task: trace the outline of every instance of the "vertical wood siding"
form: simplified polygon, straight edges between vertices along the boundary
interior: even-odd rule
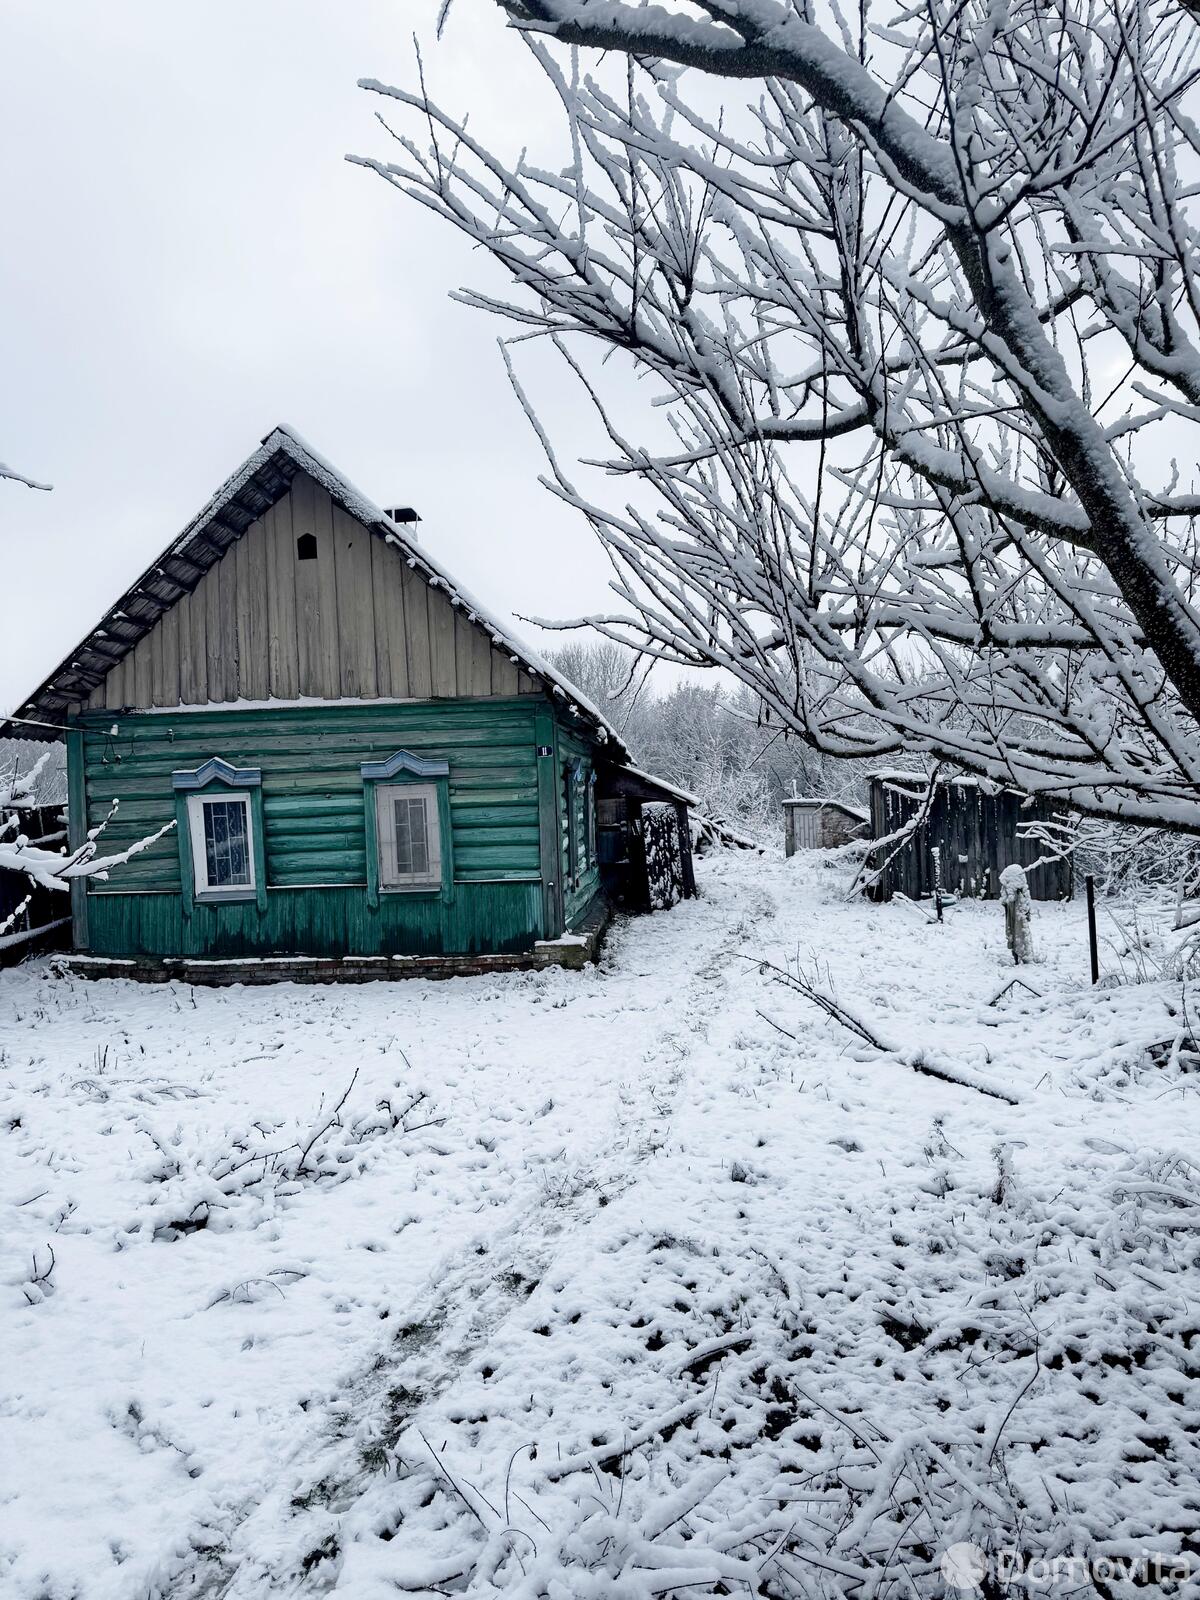
[[[405,557],[332,502],[324,488],[300,473],[287,494],[261,517],[105,678],[88,699],[88,709],[155,708],[246,700],[291,699],[502,697],[536,692],[535,684],[488,636],[407,564]],[[306,534],[316,539],[316,560],[298,560],[297,541]]]
[[[1043,799],[1029,800],[1011,789],[990,793],[974,780],[952,780],[939,783],[927,819],[899,849],[890,846],[881,854],[889,863],[869,891],[872,900],[889,900],[897,891],[915,900],[934,893],[933,847],[940,848],[942,890],[963,897],[998,898],[1000,873],[1012,862],[1027,868],[1032,899],[1039,900],[1070,899],[1074,885],[1070,859],[1032,866],[1048,852],[1039,842],[1017,837],[1022,825],[1037,822],[1062,823],[1070,819],[1066,809]],[[920,777],[902,787],[875,776],[870,789],[872,836],[883,839],[900,830],[918,810],[921,801],[910,792],[919,789]]]

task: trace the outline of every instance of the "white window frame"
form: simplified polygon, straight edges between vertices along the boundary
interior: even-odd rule
[[[378,859],[379,891],[387,894],[436,892],[442,888],[442,846],[437,783],[398,783],[376,782],[374,797]],[[425,811],[428,866],[425,875],[401,874],[397,867],[393,801],[396,796],[423,801]]]
[[[195,896],[200,901],[250,899],[257,897],[257,863],[255,859],[254,821],[250,795],[244,792],[221,791],[197,792],[188,796],[188,814]],[[239,804],[244,808],[249,882],[240,884],[220,885],[209,884],[208,878],[204,807],[213,804]]]

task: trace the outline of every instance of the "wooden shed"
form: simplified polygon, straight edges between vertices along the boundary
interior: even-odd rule
[[[899,892],[914,900],[933,895],[935,888],[935,849],[940,857],[941,885],[946,895],[993,899],[999,896],[999,877],[1005,866],[1016,863],[1028,869],[1031,896],[1040,900],[1070,899],[1074,887],[1070,858],[1034,867],[1035,862],[1050,853],[1044,844],[1021,835],[1030,824],[1043,823],[1061,826],[1068,818],[1065,808],[973,777],[956,775],[938,782],[925,818],[908,840],[879,849],[875,865],[888,862],[869,890],[872,899],[887,900]],[[884,840],[898,833],[922,809],[927,791],[927,778],[913,771],[884,771],[873,774],[869,783],[872,838]]]
[[[601,765],[598,780],[598,852],[603,883],[613,903],[631,911],[661,910],[696,893],[691,844],[690,809],[697,803],[692,795],[629,765],[618,767]]]
[[[785,854],[790,857],[798,849],[833,849],[870,833],[870,815],[868,810],[837,801],[791,796],[783,801],[785,829]]]
[[[17,712],[24,732],[67,738],[71,842],[110,816],[105,843],[120,849],[173,822],[175,828],[103,880],[76,881],[72,905],[75,963],[82,972],[218,981],[379,977],[582,960],[607,915],[597,834],[597,797],[622,798],[644,780],[622,776],[627,757],[619,737],[582,695],[468,594],[413,535],[414,513],[381,511],[289,429],[276,429]]]

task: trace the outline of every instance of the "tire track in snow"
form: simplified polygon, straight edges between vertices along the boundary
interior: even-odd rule
[[[368,1360],[322,1405],[314,1431],[293,1458],[280,1466],[274,1487],[260,1502],[225,1506],[218,1536],[212,1516],[190,1536],[195,1552],[178,1564],[160,1592],[166,1597],[202,1594],[215,1600],[239,1600],[287,1588],[324,1589],[337,1581],[342,1518],[357,1505],[370,1518],[366,1505],[396,1467],[401,1438],[420,1431],[422,1418],[509,1318],[532,1296],[564,1244],[586,1231],[609,1201],[637,1183],[638,1172],[667,1145],[675,1103],[686,1088],[691,1050],[726,1004],[728,988],[745,970],[736,958],[754,931],[776,916],[776,900],[757,885],[723,881],[711,896],[686,908],[670,928],[657,918],[619,925],[609,956],[595,975],[606,990],[623,983],[631,1000],[650,999],[642,1015],[655,1019],[629,1083],[620,1087],[615,1121],[599,1127],[587,1151],[559,1175],[535,1174],[528,1162],[519,1194],[495,1205],[486,1225],[440,1260],[396,1333],[387,1333]]]

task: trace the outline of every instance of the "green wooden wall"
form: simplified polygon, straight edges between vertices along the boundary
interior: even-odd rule
[[[549,888],[566,863],[545,863],[541,840],[560,836],[562,818],[543,814],[563,788],[540,779],[537,728],[544,728],[547,701],[538,695],[506,699],[287,705],[207,711],[87,712],[75,718],[73,795],[85,790],[89,828],[104,820],[115,798],[119,811],[102,838],[103,853],[126,846],[173,817],[172,771],[197,767],[210,756],[261,769],[268,904],[199,905],[183,916],[178,843],[173,832],[102,881],[88,884],[85,946],[95,954],[233,957],[258,954],[426,954],[518,951],[562,931],[551,924],[557,893]],[[455,889],[452,900],[385,894],[376,909],[367,905],[363,786],[359,765],[402,749],[448,761]],[[560,880],[568,926],[582,913],[599,888],[594,864],[572,885]],[[590,764],[591,745],[560,722],[556,730],[559,760],[582,753]]]

